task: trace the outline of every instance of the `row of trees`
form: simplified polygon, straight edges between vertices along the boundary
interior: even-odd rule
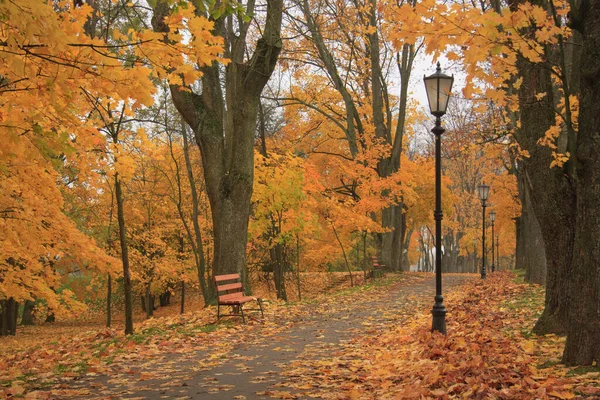
[[[249,264],[272,270],[278,297],[286,299],[285,272],[301,255],[306,268],[341,262],[351,271],[352,251],[363,268],[371,253],[366,244],[372,242],[381,261],[391,269],[404,270],[428,253],[426,242],[432,225],[433,169],[430,144],[419,142],[427,120],[410,96],[409,83],[420,51],[447,57],[468,72],[467,84],[449,114],[445,145],[444,264],[451,270],[470,269],[469,257],[475,257],[480,209],[474,190],[482,180],[492,184],[502,256],[509,255],[517,233],[517,262],[527,266],[533,279],[543,279],[547,259],[547,307],[535,330],[539,332],[568,332],[565,362],[588,364],[599,358],[593,343],[600,333],[596,323],[599,269],[592,263],[597,246],[589,234],[598,223],[593,205],[596,153],[593,133],[596,75],[590,56],[595,50],[594,24],[600,12],[594,2],[524,1],[439,4],[432,0],[388,4],[383,1],[273,0],[246,3],[154,0],[147,3],[104,0],[41,2],[14,1],[0,4],[3,48],[1,114],[4,139],[1,155],[0,228],[3,234],[0,267],[3,333],[14,332],[17,302],[42,298],[52,312],[79,311],[82,302],[64,283],[85,273],[111,294],[115,277],[123,285],[127,333],[132,333],[132,283],[144,294],[146,313],[151,314],[153,292],[170,291],[196,281],[208,304],[213,297],[211,274],[238,272],[246,276]],[[546,252],[541,256],[532,243],[543,243]],[[513,222],[519,215],[518,198],[524,211],[515,228]],[[574,296],[583,287],[587,296]]]

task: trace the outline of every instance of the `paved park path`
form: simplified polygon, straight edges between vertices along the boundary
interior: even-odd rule
[[[355,296],[350,292],[343,295],[333,295],[327,302],[307,304],[304,313],[287,316],[265,316],[276,319],[278,329],[274,332],[256,323],[247,331],[238,330],[233,342],[230,335],[219,342],[220,329],[210,333],[215,343],[210,349],[190,350],[184,353],[158,352],[149,357],[135,359],[130,365],[121,362],[109,376],[93,376],[66,383],[71,388],[89,389],[86,399],[241,399],[298,398],[311,398],[311,390],[327,391],[327,380],[315,375],[311,385],[300,387],[294,385],[294,378],[302,376],[304,382],[312,369],[305,367],[315,362],[325,363],[334,357],[340,357],[356,336],[377,335],[385,329],[396,326],[417,313],[427,312],[433,303],[434,291],[434,275],[404,274],[400,281],[384,286],[379,286]],[[444,278],[444,294],[475,276],[447,274]]]

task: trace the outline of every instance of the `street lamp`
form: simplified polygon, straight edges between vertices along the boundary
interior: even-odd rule
[[[489,194],[489,189],[490,189],[489,185],[482,184],[478,186],[478,194],[482,204],[483,213],[482,246],[482,259],[481,276],[482,280],[486,278],[485,255],[486,255],[485,240],[485,214],[486,202],[488,198]]]
[[[441,246],[442,228],[441,223],[443,216],[441,208],[441,135],[446,131],[441,125],[441,118],[446,112],[452,86],[454,80],[453,76],[448,76],[442,73],[440,64],[438,61],[436,72],[424,79],[431,114],[436,117],[435,126],[431,131],[435,136],[435,174],[436,196],[434,216],[436,224],[436,255],[435,259],[436,277],[436,292],[435,301],[432,311],[432,331],[436,331],[446,334],[446,325],[445,320],[446,310],[443,301],[442,290],[441,261],[442,257]]]
[[[496,212],[491,210],[490,215],[490,219],[492,227],[492,236],[491,240],[492,246],[492,264],[491,266],[492,272],[495,272],[495,264],[494,255],[495,257],[494,248],[494,224],[496,217]]]

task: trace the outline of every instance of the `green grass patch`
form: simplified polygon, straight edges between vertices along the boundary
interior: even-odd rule
[[[58,365],[55,369],[56,373],[61,374],[63,374],[67,372],[74,372],[84,374],[86,373],[89,367],[87,363],[87,361],[83,360],[73,364],[58,364]]]
[[[396,274],[391,272],[387,272],[386,275],[380,278],[371,279],[369,283],[364,284],[360,285],[356,285],[353,287],[342,289],[334,293],[335,296],[341,296],[358,292],[367,291],[376,288],[388,286],[395,282],[396,282]]]
[[[166,332],[166,330],[170,327],[166,327],[167,329],[161,327],[155,326],[153,327],[146,328],[142,330],[141,330],[140,334],[146,336],[154,336],[162,334]]]
[[[522,284],[525,283],[525,269],[517,269],[512,271],[515,276],[515,282]]]
[[[200,332],[206,333],[210,333],[215,331],[220,328],[216,325],[218,324],[211,324],[203,326],[200,328]],[[232,324],[228,321],[230,324],[230,325]]]
[[[568,377],[582,375],[590,373],[598,373],[600,379],[600,367],[598,366],[579,366],[567,372],[566,376]]]
[[[537,369],[543,369],[552,367],[560,364],[560,361],[556,360],[549,360],[537,365]]]

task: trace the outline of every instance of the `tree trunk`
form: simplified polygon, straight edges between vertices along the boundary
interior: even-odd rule
[[[18,303],[12,298],[8,298],[10,299],[0,300],[0,336],[16,335],[17,325]]]
[[[515,137],[522,149],[528,152],[529,156],[522,159],[522,171],[525,185],[529,185],[533,209],[539,223],[545,246],[547,262],[547,281],[545,307],[544,311],[534,327],[534,332],[538,334],[552,333],[565,334],[567,325],[567,313],[569,306],[569,296],[567,285],[571,268],[574,234],[574,221],[575,199],[572,185],[568,170],[560,168],[549,168],[553,159],[550,147],[538,145],[538,141],[545,136],[545,132],[554,124],[555,119],[553,87],[549,69],[545,65],[533,64],[520,55],[517,58],[517,67],[522,83],[518,91],[520,110],[520,127],[515,133]],[[543,99],[535,98],[538,93],[547,93]]]
[[[182,279],[181,284],[181,297],[180,310],[180,314],[183,314],[185,310],[185,283]]]
[[[152,315],[153,317],[153,297],[155,297],[151,295],[151,281],[146,284],[145,291],[145,306],[146,318],[149,319]]]
[[[545,248],[539,224],[533,208],[530,191],[531,187],[527,184],[524,173],[519,173],[519,168],[516,169],[519,195],[522,207],[521,215],[518,219],[517,224],[517,262],[520,268],[525,268],[525,281],[531,283],[545,285],[547,273]]]
[[[287,302],[287,295],[285,281],[285,263],[283,257],[283,247],[281,243],[276,243],[270,250],[271,264],[273,268],[273,273],[276,292],[277,298],[283,300]]]
[[[53,309],[49,308],[48,307],[47,315],[45,321],[45,323],[54,323],[56,319],[55,316]]]
[[[241,33],[235,36],[229,34],[233,29],[233,17],[223,16],[215,21],[215,34],[225,38],[225,54],[231,60],[224,70],[216,63],[203,67],[202,94],[171,85],[171,93],[175,106],[193,131],[201,153],[207,192],[211,208],[214,238],[214,274],[239,273],[246,280],[246,254],[247,232],[253,183],[254,159],[254,139],[260,95],[275,67],[281,48],[281,28],[283,0],[269,0],[267,6],[262,34],[248,60],[244,61],[248,47],[246,40],[250,21],[235,20]],[[152,24],[156,32],[168,32],[169,28],[164,21],[170,11],[167,1],[158,1],[153,11]],[[247,16],[254,13],[254,1],[247,4]]]
[[[115,173],[115,193],[117,205],[117,216],[119,228],[119,235],[121,251],[121,256],[123,267],[125,306],[125,335],[133,334],[133,312],[132,293],[130,272],[126,231],[124,213],[123,195],[121,187],[121,182],[118,173]]]
[[[582,1],[579,15],[574,14],[575,28],[582,33],[583,44],[580,65],[581,86],[579,127],[575,165],[577,180],[576,225],[570,287],[570,303],[566,345],[562,361],[569,365],[591,365],[595,362],[600,363],[600,255],[600,204],[598,200],[600,196],[600,136],[599,132],[600,120],[600,67],[598,63],[600,55],[600,3],[596,1]]]
[[[330,221],[333,231],[338,242],[341,248],[343,255],[345,264],[350,277],[351,285],[351,287],[354,287],[354,282],[352,272],[350,268],[350,267],[344,247],[340,239],[336,229],[332,221]]]
[[[189,146],[186,127],[183,124],[182,129],[184,156],[192,201],[192,222],[194,233],[192,234],[186,226],[186,233],[191,244],[197,271],[197,274],[205,304],[211,304],[216,298],[216,291],[209,273],[207,277],[207,263],[204,254],[204,247],[202,241],[202,234],[199,223],[199,199],[192,165],[189,152]]]
[[[29,300],[25,300],[24,304],[23,313],[21,321],[21,325],[32,325],[34,324],[33,317],[33,311],[35,303],[34,301]]]
[[[169,285],[169,288],[159,295],[159,303],[160,307],[165,307],[169,305],[170,305],[171,295],[171,290],[170,292],[171,285]]]

